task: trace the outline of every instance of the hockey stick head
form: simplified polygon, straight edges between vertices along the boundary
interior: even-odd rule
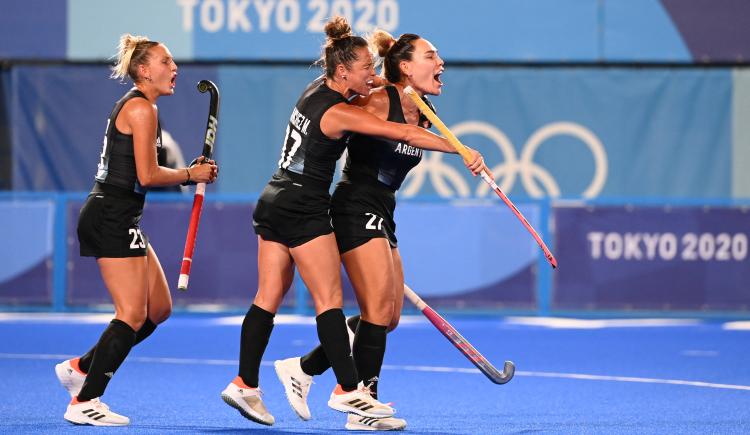
[[[491,376],[487,375],[489,379],[496,384],[504,384],[508,382],[513,378],[515,371],[515,366],[513,362],[509,361],[505,361],[503,371],[502,373],[497,372]]]
[[[210,90],[212,94],[216,94],[218,97],[218,90],[217,86],[211,81],[206,79],[199,81],[197,87],[199,91],[199,92],[204,93]]]
[[[207,159],[211,158],[213,154],[213,150],[218,126],[218,118],[219,102],[220,98],[217,86],[211,80],[201,80],[197,86],[200,93],[210,92],[210,102],[208,118],[202,155]]]

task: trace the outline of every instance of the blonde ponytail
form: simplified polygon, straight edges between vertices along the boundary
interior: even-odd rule
[[[150,41],[148,37],[142,36],[135,36],[128,33],[121,36],[118,47],[118,53],[114,56],[117,62],[112,68],[111,78],[122,80],[129,78],[134,82],[138,82],[137,69],[138,65],[146,63],[148,59],[148,49],[158,44],[158,42]]]

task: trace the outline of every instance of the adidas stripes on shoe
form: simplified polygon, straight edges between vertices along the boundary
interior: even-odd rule
[[[129,418],[118,414],[111,411],[108,406],[100,401],[98,397],[91,400],[83,402],[72,401],[68,406],[64,418],[71,423],[81,425],[106,426],[124,426],[129,424]]]
[[[380,418],[364,417],[354,414],[348,414],[347,421],[345,427],[347,430],[358,431],[387,431],[404,430],[406,427],[406,420],[393,417],[386,417]]]
[[[246,418],[255,422],[269,426],[274,424],[275,420],[273,416],[267,410],[262,400],[260,388],[250,388],[244,385],[239,376],[222,391],[221,396],[225,403],[236,409]]]
[[[300,357],[274,361],[275,371],[284,388],[287,399],[292,408],[299,417],[303,420],[310,420],[311,414],[307,402],[307,398],[312,381],[312,376],[308,375],[302,371],[300,364]]]
[[[328,402],[328,406],[335,410],[348,413],[352,413],[366,417],[389,417],[393,415],[395,411],[392,407],[382,403],[372,397],[368,389],[360,383],[357,389],[352,391],[344,392],[338,384],[331,394]]]
[[[55,373],[60,383],[68,392],[72,398],[77,396],[81,389],[86,378],[86,374],[82,373],[78,367],[78,358],[75,358],[61,362],[55,366]]]

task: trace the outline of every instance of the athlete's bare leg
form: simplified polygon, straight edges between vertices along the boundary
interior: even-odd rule
[[[395,329],[398,325],[403,307],[404,301],[404,274],[402,260],[398,248],[391,249],[394,268],[394,293],[395,297],[393,315],[387,329],[389,332]]]
[[[266,240],[258,235],[258,290],[254,300],[255,305],[271,313],[276,313],[281,305],[284,296],[291,286],[294,274],[294,262],[288,247],[280,243]]]
[[[97,260],[103,280],[112,298],[115,308],[115,318],[126,323],[135,331],[139,330],[145,321],[147,314],[148,288],[148,272],[147,257],[129,257],[127,258],[101,258]]]
[[[308,288],[315,305],[316,315],[332,309],[343,307],[343,301],[340,271],[341,261],[334,234],[332,233],[314,239],[300,246],[289,249],[299,270],[300,275]]]
[[[172,309],[172,301],[169,287],[163,269],[155,252],[149,243],[147,254],[148,280],[148,292],[147,313],[148,317],[153,323],[158,325],[163,322],[170,316]]]
[[[361,319],[375,325],[386,326],[392,322],[394,313],[396,296],[394,285],[396,279],[392,254],[388,241],[384,238],[373,238],[364,244],[344,253],[342,257],[347,273],[355,291],[361,312]]]

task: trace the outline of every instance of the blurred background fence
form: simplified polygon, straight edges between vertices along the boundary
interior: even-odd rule
[[[223,94],[215,157],[221,166],[221,179],[209,188],[189,293],[174,293],[176,305],[189,310],[230,309],[247,306],[257,286],[256,241],[250,225],[254,200],[275,168],[288,115],[304,85],[320,72],[312,65],[323,41],[322,24],[332,14],[346,15],[358,33],[381,27],[395,34],[418,33],[435,44],[446,63],[444,94],[433,99],[441,117],[465,143],[483,152],[501,186],[548,242],[560,263],[559,271],[550,271],[532,239],[499,200],[463,168],[458,156],[428,153],[401,188],[396,217],[407,282],[433,304],[444,308],[552,314],[667,314],[746,315],[750,310],[748,239],[750,232],[750,2],[735,0],[482,0],[467,2],[429,0],[137,0],[126,3],[96,0],[2,0],[0,23],[0,222],[6,244],[0,252],[0,304],[6,309],[70,310],[93,309],[109,301],[93,260],[78,258],[75,222],[80,205],[92,183],[108,113],[127,85],[108,79],[108,63],[121,33],[145,34],[168,45],[180,65],[176,96],[159,100],[161,124],[187,158],[199,152],[209,102],[194,87],[199,79],[213,79]],[[192,196],[178,193],[150,193],[143,224],[171,281],[176,282]],[[288,309],[308,313],[309,302],[297,284],[285,301]]]

